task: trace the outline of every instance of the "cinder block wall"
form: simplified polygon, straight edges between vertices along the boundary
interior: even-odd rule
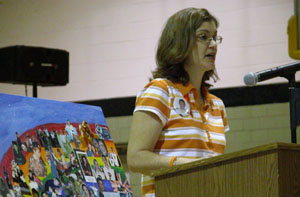
[[[228,153],[257,146],[275,142],[291,142],[289,123],[289,103],[280,103],[278,104],[268,104],[251,106],[231,107],[226,108],[229,122],[230,130],[226,135],[227,141],[226,153]],[[113,138],[116,144],[121,143],[127,143],[131,124],[132,116],[123,116],[121,117],[112,117],[106,119]],[[131,185],[136,196],[140,196],[140,174],[129,172]],[[127,166],[126,155],[120,155],[123,164],[126,170],[128,170]],[[297,141],[300,140],[299,133]]]
[[[227,144],[226,153],[227,153],[256,146],[274,142],[291,142],[290,122],[289,107],[289,103],[282,103],[278,104],[270,104],[250,106],[234,107],[227,108],[227,109],[231,131],[226,135],[227,139]]]

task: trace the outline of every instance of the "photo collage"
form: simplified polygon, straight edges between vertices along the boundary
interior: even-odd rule
[[[64,123],[49,123],[38,125],[25,131],[20,132],[16,131],[11,138],[7,137],[10,141],[4,140],[3,144],[10,144],[6,152],[3,153],[0,162],[0,197],[17,196],[39,196],[43,197],[64,196],[83,196],[87,197],[118,196],[133,196],[132,191],[127,178],[108,127],[104,124],[90,123],[85,120],[78,122],[72,122],[66,119]]]

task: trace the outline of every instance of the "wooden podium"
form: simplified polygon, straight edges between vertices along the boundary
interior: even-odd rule
[[[156,197],[173,197],[177,196],[182,197],[234,197],[266,197],[270,196],[279,197],[300,197],[300,145],[284,143],[275,143],[223,155],[198,161],[183,165],[176,166],[172,168],[157,171],[152,174],[155,178]]]

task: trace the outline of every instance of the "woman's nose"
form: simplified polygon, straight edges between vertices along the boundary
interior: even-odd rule
[[[217,47],[217,42],[213,39],[211,39],[209,43],[209,48],[216,47]]]

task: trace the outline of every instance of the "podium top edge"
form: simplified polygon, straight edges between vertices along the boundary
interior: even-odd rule
[[[281,142],[278,142],[274,143],[258,146],[251,148],[238,151],[221,155],[213,157],[202,159],[189,163],[167,168],[154,171],[151,174],[151,176],[155,177],[180,171],[191,169],[196,167],[205,166],[218,163],[236,158],[253,155],[258,153],[273,152],[279,150],[281,150],[300,151],[300,144],[294,144]]]

